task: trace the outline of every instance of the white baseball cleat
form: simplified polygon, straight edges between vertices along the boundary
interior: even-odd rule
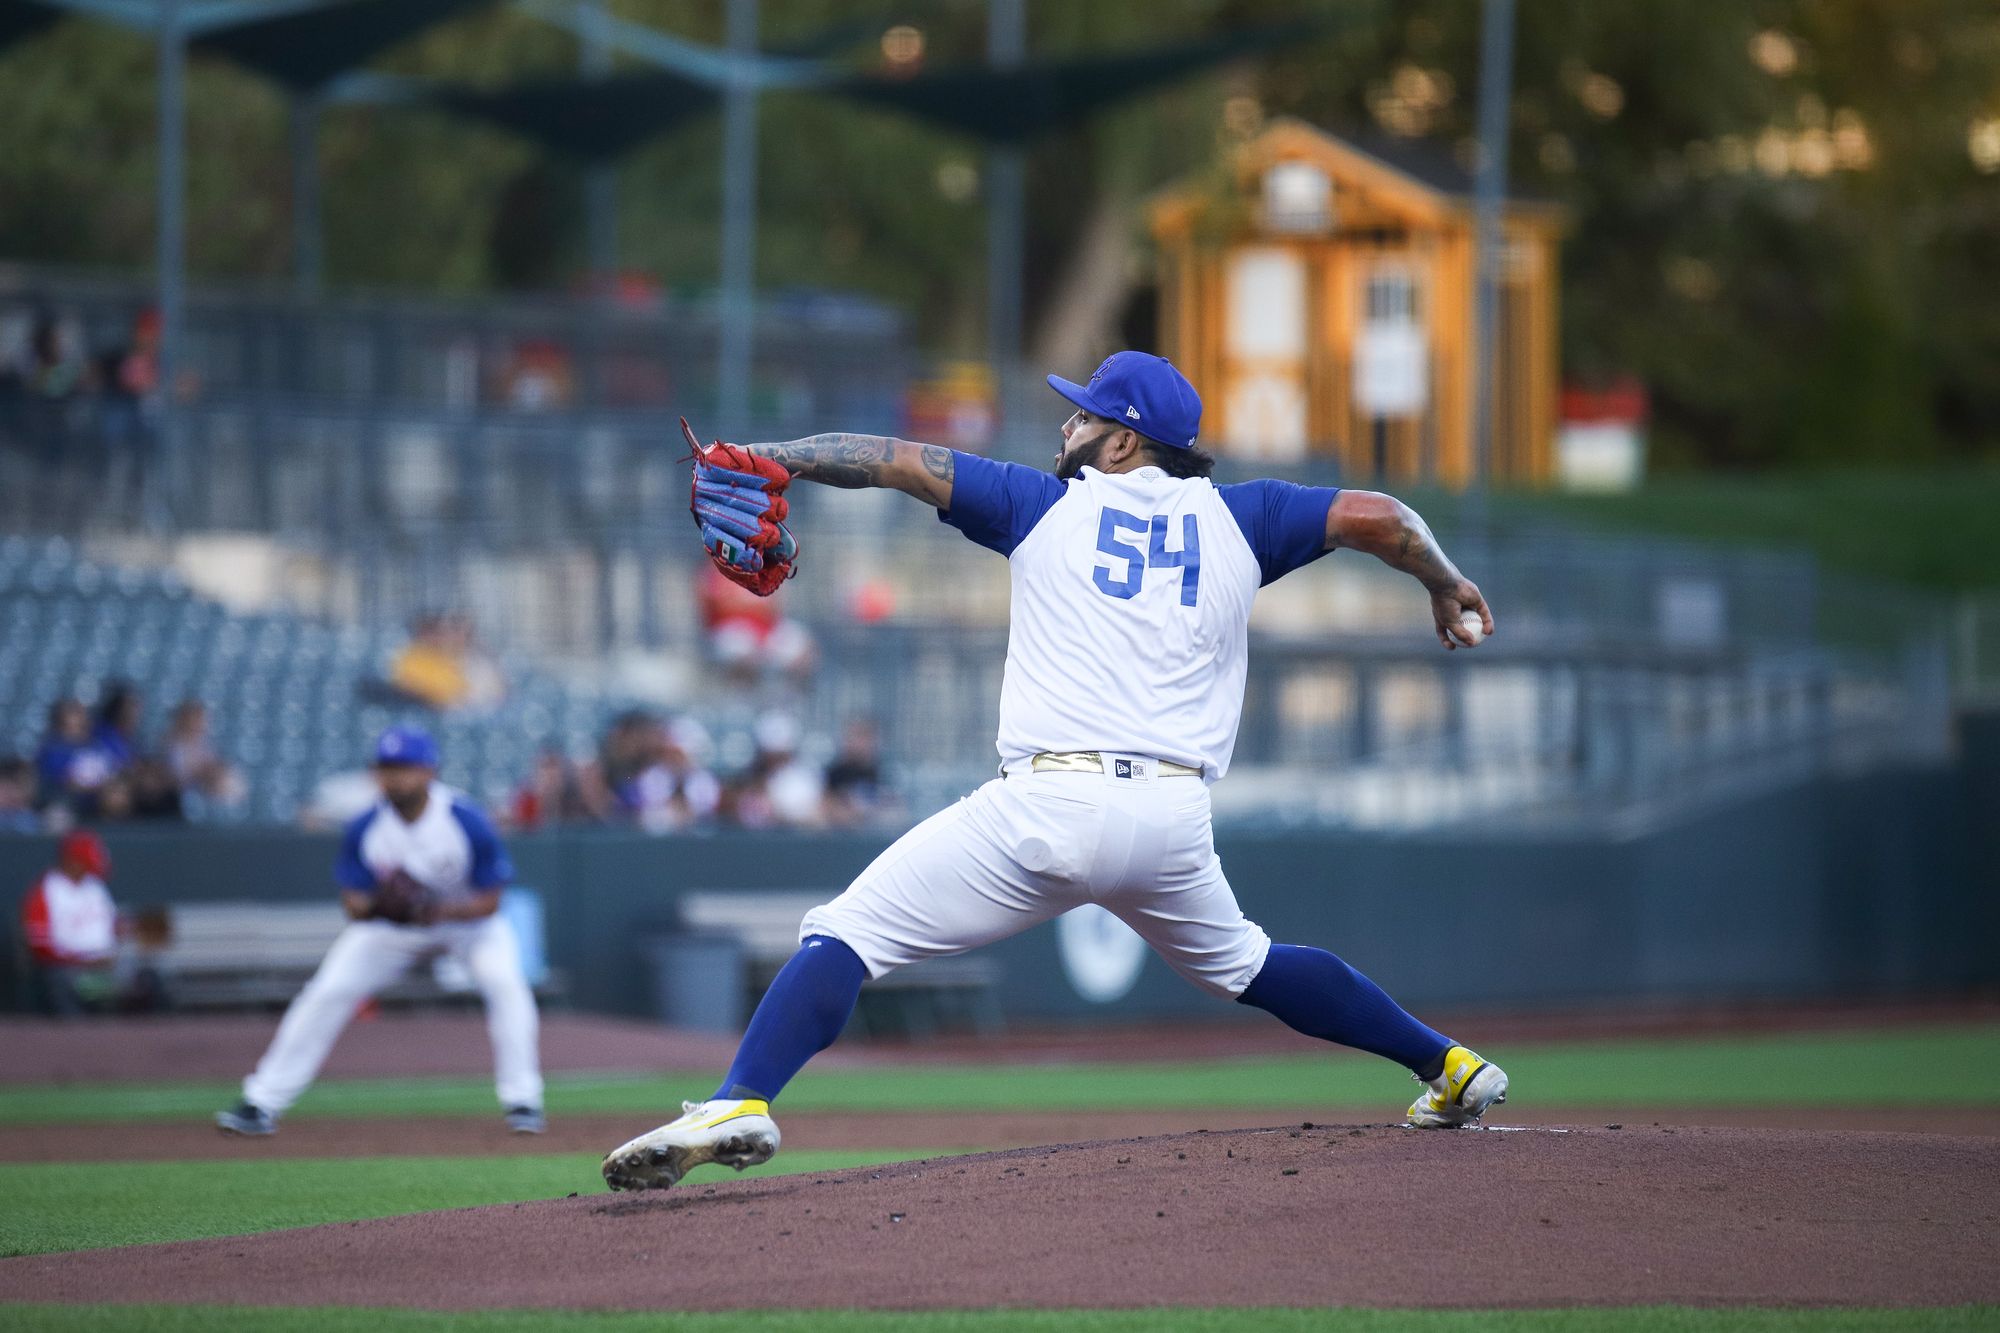
[[[600,1171],[612,1190],[666,1189],[679,1181],[690,1169],[713,1161],[740,1170],[769,1161],[780,1147],[780,1132],[763,1099],[720,1099],[703,1102],[685,1102],[683,1116],[625,1144],[604,1158]]]
[[[1443,1069],[1438,1079],[1426,1082],[1426,1091],[1408,1108],[1407,1115],[1410,1123],[1419,1128],[1456,1128],[1475,1125],[1490,1106],[1505,1102],[1509,1081],[1503,1070],[1464,1047],[1453,1045],[1446,1053]]]

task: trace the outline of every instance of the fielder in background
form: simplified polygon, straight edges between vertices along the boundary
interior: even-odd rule
[[[288,1008],[271,1045],[242,1087],[242,1102],[214,1117],[219,1128],[234,1134],[267,1135],[314,1079],[335,1042],[360,1005],[402,975],[412,964],[445,953],[456,955],[474,979],[485,1001],[499,1097],[508,1127],[518,1133],[541,1133],[545,1127],[538,1049],[538,1010],[523,970],[516,934],[497,909],[513,868],[487,816],[457,792],[436,780],[439,754],[433,738],[418,728],[391,728],[378,741],[373,768],[383,798],[347,826],[334,872],[350,919],[309,982]]]
[[[1208,993],[1264,1009],[1298,1031],[1393,1059],[1424,1086],[1407,1117],[1424,1129],[1471,1125],[1508,1090],[1502,1069],[1410,1016],[1369,979],[1324,949],[1274,943],[1241,912],[1212,845],[1209,786],[1226,772],[1236,738],[1247,667],[1247,619],[1258,588],[1340,546],[1364,552],[1416,577],[1428,591],[1437,636],[1443,648],[1471,647],[1495,629],[1489,608],[1411,509],[1387,495],[1263,480],[1218,487],[1209,480],[1214,460],[1195,445],[1202,405],[1192,385],[1162,357],[1123,351],[1106,360],[1086,386],[1051,376],[1048,383],[1077,409],[1065,424],[1053,474],[899,439],[839,434],[744,447],[697,444],[693,511],[716,567],[759,592],[782,583],[797,552],[781,491],[795,477],[844,488],[896,488],[937,508],[941,520],[1010,560],[1012,601],[997,743],[1002,775],[901,837],[833,901],[805,915],[800,946],[756,1009],[731,1068],[712,1098],[606,1156],[601,1171],[613,1189],[664,1188],[711,1160],[741,1169],[771,1158],[781,1140],[768,1103],[847,1023],[863,981],[919,959],[955,954],[1007,936],[1085,903],[1099,903],[1127,923],[1180,974]]]

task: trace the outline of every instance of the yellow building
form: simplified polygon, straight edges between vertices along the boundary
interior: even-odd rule
[[[1472,357],[1475,322],[1475,230],[1469,175],[1429,144],[1395,140],[1362,146],[1294,120],[1278,120],[1241,148],[1217,177],[1172,188],[1152,201],[1149,222],[1161,256],[1161,350],[1186,372],[1204,397],[1203,439],[1230,456],[1275,460],[1331,456],[1355,479],[1470,481],[1474,470]],[[1551,205],[1514,200],[1505,205],[1491,479],[1540,483],[1551,476],[1557,393],[1556,283],[1560,211]]]

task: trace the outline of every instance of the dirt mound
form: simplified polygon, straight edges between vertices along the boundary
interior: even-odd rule
[[[0,1299],[388,1305],[432,1308],[553,1307],[658,1309],[1220,1305],[1480,1306],[1603,1303],[1938,1304],[2000,1300],[2000,1210],[1990,1186],[2000,1175],[2000,1142],[1946,1136],[1663,1128],[1437,1134],[1383,1127],[1313,1126],[1099,1142],[752,1181],[699,1178],[666,1195],[582,1197],[97,1253],[38,1256],[0,1261]]]

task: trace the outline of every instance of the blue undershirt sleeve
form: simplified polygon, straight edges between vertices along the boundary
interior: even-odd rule
[[[376,812],[371,808],[350,822],[344,830],[334,872],[335,881],[341,888],[363,892],[373,892],[377,886],[375,876],[362,859],[361,854],[362,839]]]
[[[1302,486],[1277,479],[1264,479],[1216,488],[1248,542],[1262,572],[1261,583],[1266,584],[1325,555],[1328,514],[1339,488]]]
[[[1066,484],[1048,472],[1018,464],[998,462],[975,455],[956,453],[950,508],[938,510],[939,520],[954,527],[979,544],[1004,555],[1010,555],[1040,519],[1065,494]]]
[[[452,813],[467,835],[472,851],[470,882],[476,889],[489,890],[504,887],[512,881],[514,870],[496,831],[484,813],[466,802],[453,802]]]

